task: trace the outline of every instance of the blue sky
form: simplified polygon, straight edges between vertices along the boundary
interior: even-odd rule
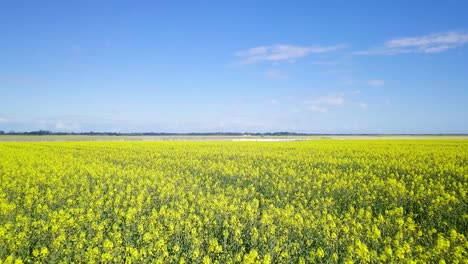
[[[74,131],[239,132],[288,131],[318,133],[468,133],[468,29],[468,2],[464,1],[10,1],[0,1],[0,130],[26,131],[44,129],[55,131]]]

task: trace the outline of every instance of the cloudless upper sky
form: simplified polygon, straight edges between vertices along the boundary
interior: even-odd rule
[[[42,129],[55,131],[184,132],[258,132],[281,131],[320,133],[468,133],[468,1],[34,1],[0,0],[0,130],[28,131]]]

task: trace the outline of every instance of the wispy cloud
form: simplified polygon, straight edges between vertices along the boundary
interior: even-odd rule
[[[3,123],[8,122],[10,121],[6,118],[2,117],[0,117],[0,123]]]
[[[82,127],[81,126],[80,124],[76,122],[59,120],[55,122],[54,127],[56,129],[60,131],[73,131],[78,130]]]
[[[343,105],[346,101],[344,93],[339,93],[337,94],[332,94],[320,96],[306,100],[304,102],[306,106],[306,109],[310,111],[315,112],[323,113],[328,112],[329,108]]]
[[[361,103],[363,102],[359,103],[359,107],[363,109],[367,109],[368,107],[369,106],[365,103]]]
[[[94,120],[95,118],[84,116],[75,116],[72,115],[68,116],[63,116],[47,118],[42,118],[31,120],[26,120],[22,122],[29,124],[32,128],[30,129],[41,129],[55,131],[63,132],[78,131],[82,131],[83,126],[85,127],[98,122],[103,125],[110,121],[99,118],[98,120]]]
[[[341,64],[343,64],[343,62],[342,61],[332,60],[319,60],[311,62],[311,64],[316,65],[329,65],[333,66]]]
[[[367,81],[367,84],[370,86],[375,86],[373,87],[382,86],[385,84],[385,81],[383,80],[374,79],[376,80],[371,80]]]
[[[328,95],[322,96],[309,100],[306,101],[307,103],[315,105],[325,105],[336,106],[343,105],[345,101],[344,95],[342,94],[334,94],[332,95]]]
[[[294,61],[300,58],[305,57],[311,54],[318,54],[330,52],[335,51],[341,49],[345,47],[345,45],[323,46],[299,46],[280,44],[275,45],[254,47],[253,48],[236,52],[235,55],[242,59],[241,64],[247,64],[263,62],[268,62],[277,63],[283,61]]]
[[[313,112],[317,112],[324,113],[328,111],[328,109],[324,107],[315,105],[311,105],[307,107],[308,110]]]
[[[367,50],[359,51],[355,52],[355,54],[364,55],[391,55],[407,53],[425,53],[427,54],[443,52],[455,48],[460,47],[468,43],[468,32],[452,31],[437,33],[423,36],[409,37],[392,39],[384,43],[383,46]]]
[[[288,77],[288,75],[281,71],[280,70],[270,69],[265,72],[265,76],[270,79],[287,79]]]

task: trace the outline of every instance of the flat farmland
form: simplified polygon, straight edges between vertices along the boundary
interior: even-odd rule
[[[128,142],[114,141],[79,142],[0,142],[0,263],[173,263],[415,263],[466,263],[468,246],[468,141],[458,138],[435,139],[431,138],[392,138],[342,140],[338,137],[330,140],[318,140],[283,142],[241,142],[215,141]]]

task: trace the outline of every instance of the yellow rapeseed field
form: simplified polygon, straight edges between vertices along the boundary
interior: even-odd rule
[[[319,140],[306,142],[86,142],[0,143],[0,263],[468,263],[468,141],[442,140],[384,140],[350,141]]]

